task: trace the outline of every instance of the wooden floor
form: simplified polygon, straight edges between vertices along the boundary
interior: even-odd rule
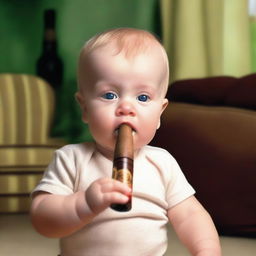
[[[58,239],[48,239],[36,233],[31,224],[28,215],[24,214],[17,215],[0,215],[0,255],[3,256],[58,256]],[[256,256],[256,239],[245,239],[225,237],[221,237],[221,241],[223,250],[223,256]],[[183,246],[181,245],[173,231],[169,227],[169,247],[166,256],[189,256],[189,254]]]

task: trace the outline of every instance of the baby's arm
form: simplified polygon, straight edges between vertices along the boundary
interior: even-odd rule
[[[192,196],[173,207],[168,210],[168,217],[174,228],[179,238],[185,245],[193,256],[221,256],[221,251],[220,244],[218,234],[216,230],[212,220],[210,216],[194,196]]]
[[[33,199],[30,213],[32,222],[37,231],[43,235],[50,237],[61,237],[69,235],[78,230],[88,223],[98,214],[108,207],[113,203],[118,203],[123,204],[127,202],[131,193],[131,189],[126,185],[118,181],[108,178],[103,178],[97,180],[90,185],[86,192],[82,191],[79,191],[71,195],[64,196],[62,195],[57,195],[44,192],[38,192]]]

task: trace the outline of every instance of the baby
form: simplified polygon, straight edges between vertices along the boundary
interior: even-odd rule
[[[85,44],[80,55],[78,71],[78,82],[79,86],[76,97],[81,107],[83,121],[88,125],[95,142],[69,145],[57,150],[41,181],[32,193],[33,197],[31,209],[31,216],[32,222],[38,232],[48,237],[60,237],[60,250],[61,256],[161,256],[167,251],[167,238],[166,223],[170,221],[178,235],[192,255],[203,256],[221,256],[218,234],[209,215],[194,196],[194,191],[185,178],[173,157],[166,150],[146,145],[151,141],[160,125],[160,118],[169,101],[165,98],[168,85],[169,77],[168,59],[164,48],[151,33],[141,30],[130,28],[121,28],[107,31],[95,36]],[[113,165],[112,161],[116,139],[116,131],[120,125],[125,123],[132,127],[134,144],[134,163],[133,190],[128,186],[111,178]],[[115,211],[108,206],[112,204],[125,204],[129,199],[132,194],[132,210],[125,212]]]

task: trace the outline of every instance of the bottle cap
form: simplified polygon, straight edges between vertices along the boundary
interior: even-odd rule
[[[45,9],[44,16],[44,23],[46,28],[55,28],[55,16],[56,14],[54,9],[47,9],[46,11]]]

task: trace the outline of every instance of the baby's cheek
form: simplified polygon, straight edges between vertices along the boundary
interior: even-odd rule
[[[144,129],[140,135],[138,135],[137,139],[135,141],[135,145],[136,149],[138,149],[150,143],[153,138],[155,134],[155,128],[154,130],[148,129]]]

